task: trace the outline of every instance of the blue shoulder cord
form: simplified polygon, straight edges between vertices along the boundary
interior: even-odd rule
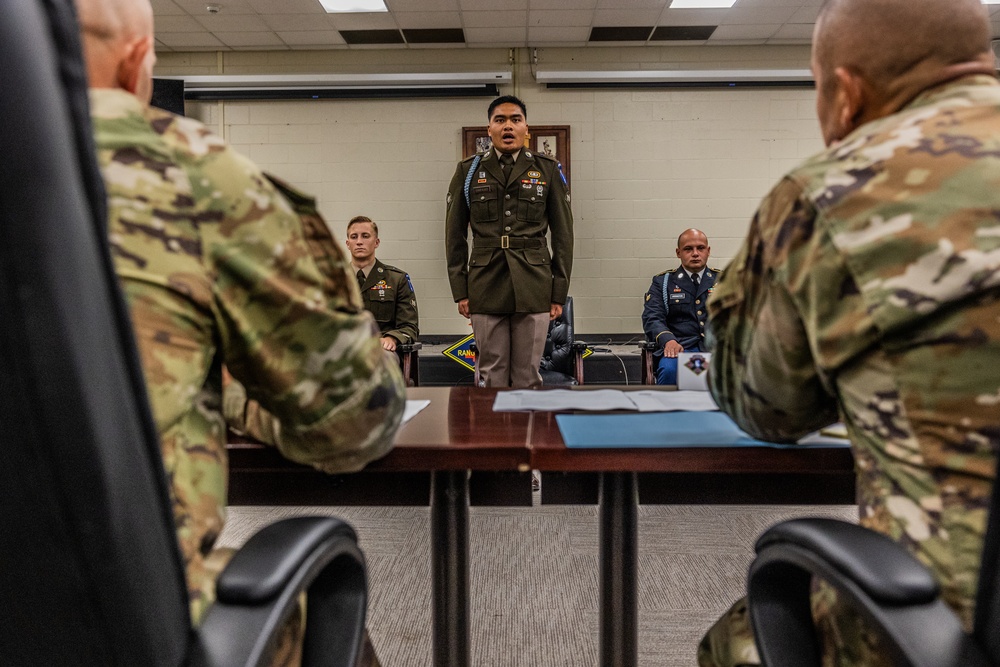
[[[466,177],[464,187],[464,191],[467,207],[471,209],[470,192],[470,186],[473,175],[482,158],[482,154],[477,154]]]
[[[669,273],[665,273],[663,282],[662,287],[662,295],[664,310],[664,316],[666,317],[669,313],[668,281]]]

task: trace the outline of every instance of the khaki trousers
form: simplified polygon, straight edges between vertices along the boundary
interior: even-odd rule
[[[481,386],[492,387],[536,388],[542,385],[539,367],[547,336],[549,323],[549,312],[537,313],[517,313],[506,315],[472,314],[471,319],[478,352],[476,363],[480,374]]]

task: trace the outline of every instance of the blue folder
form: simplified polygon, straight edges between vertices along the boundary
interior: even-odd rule
[[[726,415],[720,412],[670,412],[664,413],[620,414],[558,414],[556,419],[566,446],[570,448],[598,448],[711,447],[849,447],[849,441],[845,439],[813,435],[796,444],[776,444],[755,439],[743,431]]]

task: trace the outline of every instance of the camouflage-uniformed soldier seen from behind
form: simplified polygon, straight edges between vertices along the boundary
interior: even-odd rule
[[[219,565],[214,545],[224,526],[226,502],[226,428],[221,411],[223,363],[249,394],[279,417],[283,426],[278,445],[285,457],[328,471],[353,471],[388,452],[401,419],[405,391],[397,363],[379,345],[373,320],[360,306],[359,294],[341,253],[330,256],[326,274],[318,267],[293,204],[252,164],[197,122],[148,107],[153,62],[152,11],[146,0],[78,0],[91,90],[91,109],[100,162],[109,198],[109,236],[116,267],[128,301],[171,488],[177,534],[185,563],[193,620],[197,623],[214,597],[214,577]]]
[[[710,325],[716,338],[709,383],[719,406],[755,437],[786,442],[841,418],[846,424],[855,451],[861,523],[902,543],[937,575],[945,599],[970,630],[988,504],[1000,441],[1000,211],[1000,87],[994,77],[989,24],[979,0],[836,0],[823,6],[812,43],[820,122],[828,148],[788,174],[763,201],[741,250],[722,276],[709,303]],[[839,607],[831,588],[823,585],[813,604],[823,638],[826,665],[879,665],[886,659],[859,620]],[[709,632],[698,651],[701,665],[757,664],[742,601]]]

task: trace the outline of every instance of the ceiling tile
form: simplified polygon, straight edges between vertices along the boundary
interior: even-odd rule
[[[796,7],[753,7],[743,8],[735,5],[732,9],[728,10],[722,23],[724,25],[749,25],[782,24],[788,21],[796,11]]]
[[[174,0],[175,4],[187,11],[191,15],[196,17],[212,15],[206,9],[207,4],[219,4],[222,9],[217,16],[230,16],[246,14],[256,14],[255,10],[243,0],[225,0],[224,2],[212,3],[205,0]]]
[[[290,14],[307,14],[322,15],[327,13],[318,0],[243,0],[256,12],[263,15]],[[230,0],[219,0],[219,1],[227,4]]]
[[[676,26],[693,25],[719,25],[725,17],[729,9],[667,9],[662,14],[659,20],[659,25],[672,25]]]
[[[708,26],[661,26],[656,28],[650,38],[653,41],[703,41],[710,38],[718,26],[710,25]]]
[[[151,4],[155,17],[167,16],[171,15],[186,14],[185,10],[173,2],[173,0],[151,0]]]
[[[353,45],[374,45],[405,44],[402,35],[398,30],[380,29],[373,29],[371,30],[361,29],[355,30],[341,30],[341,35],[348,44]]]
[[[339,13],[329,16],[334,26],[340,30],[362,30],[385,29],[394,29],[398,28],[392,15],[388,13],[373,14],[369,13]]]
[[[458,0],[385,0],[386,5],[391,12],[395,14],[401,12],[416,12],[457,11],[460,9]]]
[[[516,27],[523,30],[527,27],[526,20],[527,12],[519,12],[517,21],[511,20],[506,21],[503,25],[498,25],[495,11],[464,11],[462,15],[464,28],[489,28],[502,29],[510,27]]]
[[[466,27],[464,30],[466,37],[466,41],[470,46],[490,44],[491,46],[500,45],[507,47],[517,46],[526,44],[526,32],[525,28],[518,27],[514,28],[503,27],[495,28],[470,28]]]
[[[421,29],[436,28],[462,28],[461,16],[458,11],[428,11],[426,12],[393,12],[398,27],[405,29],[417,28]]]
[[[247,32],[220,32],[214,33],[219,40],[231,47],[284,47],[285,45],[275,33],[270,31],[262,32],[249,31]]]
[[[625,11],[641,9],[645,9],[661,11],[668,4],[666,0],[598,0],[597,8],[609,10],[621,10]]]
[[[793,24],[789,23],[784,25],[774,34],[773,38],[784,39],[811,40],[813,29],[813,25],[809,24]]]
[[[528,15],[528,28],[543,27],[578,27],[582,26],[591,27],[592,23],[593,12],[589,11],[545,10],[529,10]]]
[[[460,4],[462,10],[475,10],[492,11],[495,17],[499,11],[502,15],[512,11],[528,9],[528,0],[504,0],[502,8],[497,8],[497,0],[459,0]]]
[[[167,15],[155,18],[154,32],[158,35],[163,33],[184,32],[200,32],[204,30],[203,26],[190,15],[185,14],[183,15]]]
[[[586,43],[590,35],[590,27],[581,26],[579,27],[529,27],[528,32],[528,43],[531,45],[539,45],[543,43],[553,43],[572,42],[581,44]]]
[[[223,32],[230,34],[241,32],[262,32],[269,31],[268,27],[260,17],[254,14],[250,14],[235,16],[224,16],[221,14],[196,16],[197,21],[207,29],[216,34]]]
[[[596,26],[591,29],[589,40],[592,42],[607,42],[611,41],[616,42],[622,41],[641,42],[645,42],[653,30],[653,26],[618,26],[616,27]]]
[[[415,28],[403,30],[403,36],[408,44],[464,44],[465,40],[463,32],[461,28]]]
[[[320,49],[330,46],[344,46],[346,43],[338,31],[332,30],[319,30],[317,31],[282,31],[277,33],[283,42],[291,46],[297,47],[310,46]]]
[[[198,33],[168,33],[161,35],[159,39],[168,46],[176,50],[205,50],[226,49],[226,45],[209,33],[205,32]]]
[[[597,0],[529,0],[529,9],[534,10],[558,9],[575,11],[582,10],[591,10],[597,7]]]
[[[326,15],[322,16],[303,14],[277,15],[265,15],[261,17],[264,22],[270,29],[280,32],[321,31],[333,31],[337,28],[332,18]]]
[[[633,26],[652,25],[656,24],[659,19],[661,11],[657,10],[640,9],[624,10],[608,10],[600,8],[594,11],[593,21],[595,26]]]
[[[713,41],[766,39],[774,35],[781,26],[776,24],[768,24],[766,25],[722,25],[717,28],[712,37]]]
[[[819,10],[821,8],[817,7],[803,7],[795,11],[788,21],[790,23],[803,23],[814,24],[818,16]]]

